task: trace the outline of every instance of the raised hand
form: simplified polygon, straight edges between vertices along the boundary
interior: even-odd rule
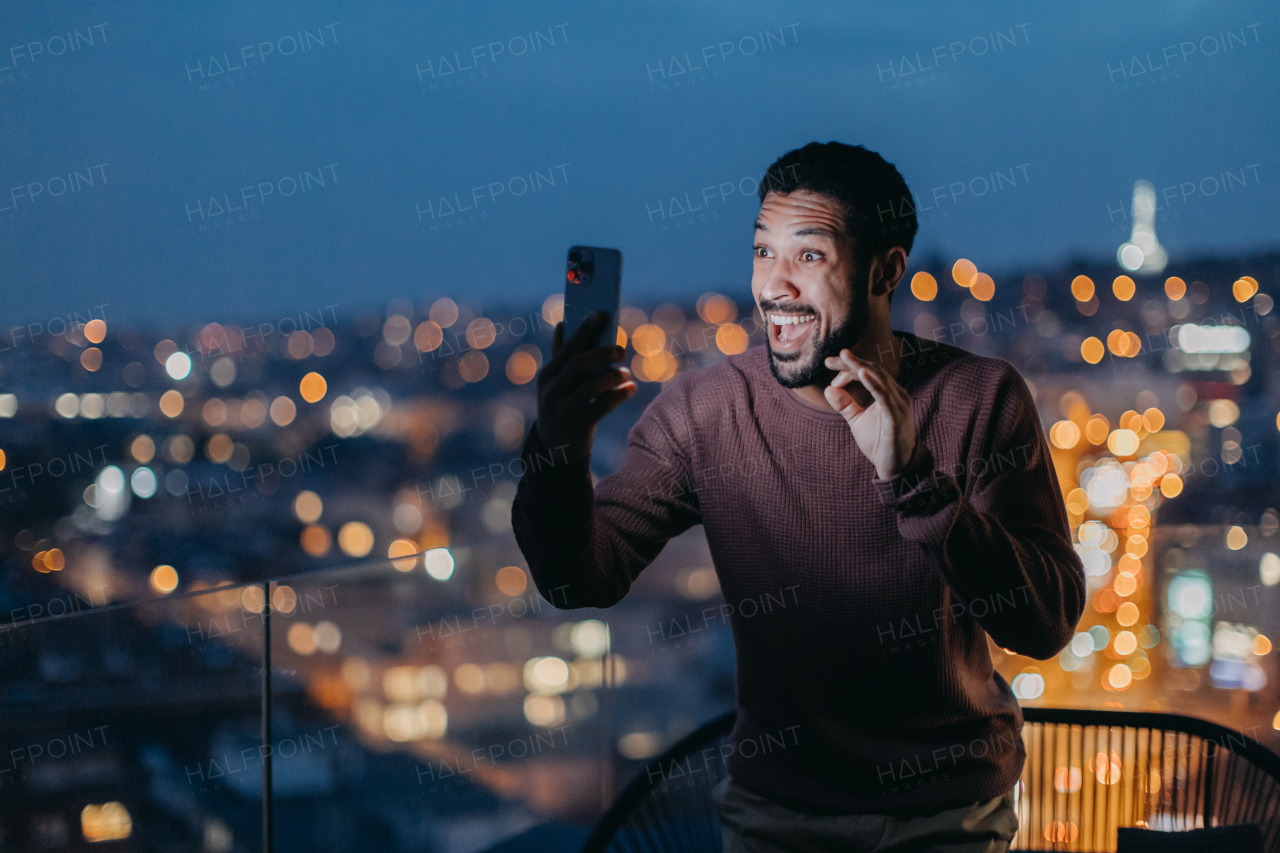
[[[564,322],[557,323],[553,338],[553,356],[538,374],[538,413],[536,427],[539,439],[549,449],[565,447],[569,461],[589,460],[597,424],[608,413],[635,394],[638,388],[628,367],[621,367],[595,372],[623,359],[625,352],[622,346],[612,345],[589,348],[590,342],[605,324],[608,314],[598,311],[588,317],[574,334],[564,341]]]
[[[861,451],[873,463],[879,479],[888,479],[903,470],[915,450],[916,439],[911,398],[903,387],[878,363],[859,358],[848,349],[843,349],[838,357],[828,357],[825,361],[827,368],[839,371],[823,394],[833,409],[844,416]],[[849,388],[850,383],[858,383]]]

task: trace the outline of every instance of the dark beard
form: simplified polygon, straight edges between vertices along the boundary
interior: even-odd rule
[[[838,372],[825,366],[825,358],[839,356],[842,349],[852,349],[865,334],[869,321],[869,265],[867,273],[859,284],[859,271],[855,270],[852,277],[853,299],[849,312],[842,325],[832,329],[814,350],[811,358],[796,375],[790,378],[780,376],[778,362],[791,364],[803,357],[803,351],[779,357],[767,343],[770,370],[777,381],[785,388],[796,388],[813,385],[823,388],[829,385]]]

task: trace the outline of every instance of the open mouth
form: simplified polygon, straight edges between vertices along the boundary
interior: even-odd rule
[[[797,348],[812,334],[812,330],[816,325],[816,314],[798,313],[769,312],[767,316],[769,321],[771,342],[777,349],[788,350]]]

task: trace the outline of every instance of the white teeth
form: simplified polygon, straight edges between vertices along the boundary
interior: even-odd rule
[[[778,332],[779,341],[786,342],[799,335],[799,330],[788,335],[787,327],[791,325],[796,325],[808,323],[814,319],[814,315],[778,314],[772,314],[770,317],[771,322],[781,327]]]

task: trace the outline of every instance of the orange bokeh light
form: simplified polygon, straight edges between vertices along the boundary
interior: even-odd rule
[[[1127,301],[1133,298],[1136,292],[1136,285],[1133,279],[1126,275],[1120,275],[1113,281],[1113,293],[1120,301]]]
[[[1088,276],[1080,275],[1074,278],[1071,284],[1071,290],[1072,294],[1077,301],[1086,302],[1092,298],[1095,292],[1095,286],[1093,281]]]
[[[985,273],[979,273],[975,274],[971,280],[970,290],[974,298],[980,301],[989,301],[994,297],[995,291],[995,283],[991,276]]]
[[[300,383],[300,394],[307,403],[316,403],[324,397],[327,391],[327,383],[323,376],[316,372],[310,372],[304,376]]]
[[[912,277],[910,285],[911,293],[918,299],[922,301],[933,301],[938,293],[938,287],[936,279],[929,272],[919,271]]]

